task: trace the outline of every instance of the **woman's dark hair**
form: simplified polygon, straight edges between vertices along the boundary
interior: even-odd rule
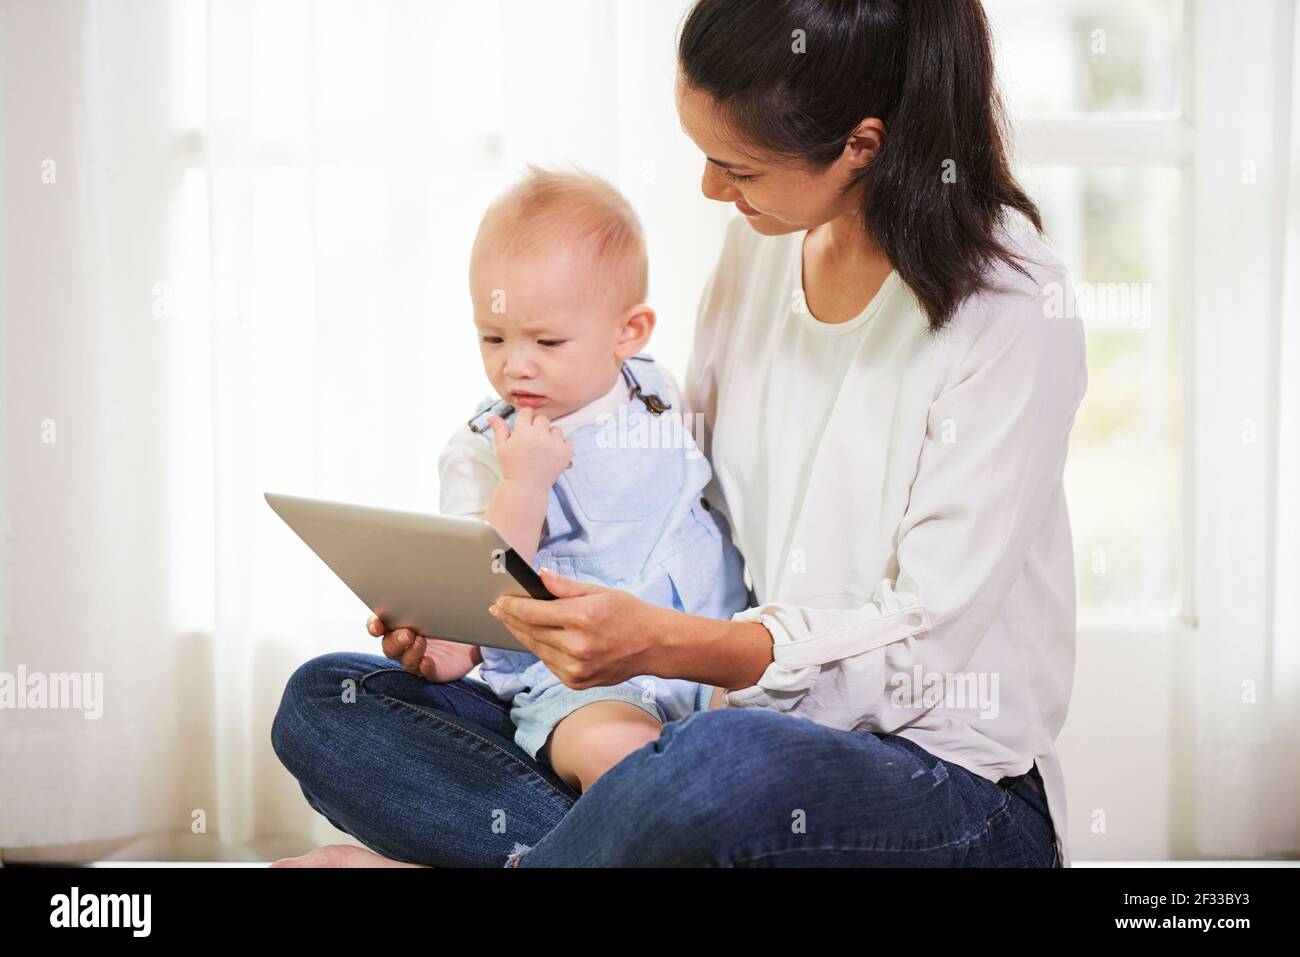
[[[1012,176],[1004,150],[1004,115],[995,84],[990,34],[980,0],[698,0],[683,22],[678,42],[678,62],[686,83],[715,100],[728,127],[742,139],[772,156],[801,160],[820,171],[840,156],[850,136],[863,119],[874,117],[886,124],[882,147],[850,186],[864,180],[862,211],[864,227],[923,305],[932,331],[941,330],[967,295],[989,287],[985,269],[996,259],[1028,275],[996,233],[1008,207],[1022,212],[1041,233],[1039,210]]]

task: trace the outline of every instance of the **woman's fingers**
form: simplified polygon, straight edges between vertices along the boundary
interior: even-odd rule
[[[405,671],[432,681],[437,680],[437,670],[438,664],[434,651],[434,644],[438,639],[420,635],[409,628],[400,628],[384,635],[382,645],[384,655],[399,662]],[[382,633],[383,622],[373,616],[367,623],[367,627],[371,634],[377,636],[377,629]]]
[[[410,645],[403,654],[401,659],[404,670],[415,675],[421,675],[421,665],[425,656],[426,640],[423,636],[415,635]]]
[[[393,630],[385,636],[382,643],[383,653],[389,658],[400,659],[410,647],[415,636],[414,632],[407,628]]]
[[[437,661],[432,642],[428,642],[424,653],[418,665],[418,673],[427,680],[433,682],[437,682]]]
[[[367,631],[374,637],[384,637],[386,630],[382,621],[376,616],[371,615],[367,622]]]
[[[555,607],[561,603],[557,601],[535,599],[518,596],[499,596],[495,604],[500,620],[518,622],[528,626],[547,628],[558,628],[580,626],[580,622],[576,620],[571,607]]]
[[[572,687],[568,678],[578,675],[583,664],[569,645],[573,632],[562,627],[556,628],[536,625],[518,618],[507,611],[499,611],[497,617],[529,651],[543,659],[552,672]],[[550,604],[545,602],[522,599],[533,604]]]
[[[511,632],[535,654],[539,654],[540,646],[548,647],[560,652],[566,652],[560,639],[563,632],[562,628],[551,627],[522,619],[505,610],[498,603],[495,615]],[[550,604],[537,600],[536,604]]]

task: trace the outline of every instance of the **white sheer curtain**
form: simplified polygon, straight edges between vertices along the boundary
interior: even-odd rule
[[[1294,695],[1300,684],[1295,625],[1297,513],[1292,502],[1296,485],[1296,328],[1296,238],[1295,6],[1276,0],[1195,5],[1198,31],[1194,56],[1197,214],[1191,336],[1196,469],[1195,586],[1196,633],[1186,663],[1189,673],[1187,708],[1175,706],[1174,723],[1193,718],[1195,749],[1190,791],[1169,796],[1177,815],[1190,810],[1190,833],[1175,835],[1187,857],[1264,858],[1297,853],[1298,789],[1292,759],[1300,745]]]
[[[1293,757],[1300,753],[1300,505],[1294,491],[1300,487],[1300,68],[1296,62],[1300,49],[1300,16],[1291,10],[1289,100],[1289,132],[1281,163],[1286,190],[1283,234],[1279,372],[1276,572],[1273,591],[1276,600],[1272,626],[1271,695],[1274,703],[1268,767],[1281,773],[1269,775],[1269,799],[1263,806],[1264,832],[1261,844],[1265,854],[1295,856],[1300,850],[1300,766]]]
[[[76,709],[0,710],[0,845],[12,846],[63,844],[159,831],[188,831],[189,808],[213,808],[211,637],[184,636],[172,627],[172,580],[177,567],[204,556],[172,553],[169,431],[176,412],[168,382],[175,328],[150,314],[150,289],[175,269],[169,222],[183,172],[174,157],[175,122],[169,85],[174,52],[162,4],[140,4],[129,18],[90,4],[17,3],[0,6],[4,105],[3,288],[5,375],[6,598],[3,667],[7,673],[83,673],[102,676],[102,718],[88,719]]]
[[[67,845],[91,855],[256,854],[339,837],[307,804],[270,749],[269,728],[285,680],[301,660],[332,649],[378,650],[363,630],[365,610],[275,517],[261,497],[265,489],[419,510],[437,510],[436,453],[486,390],[468,311],[466,260],[479,214],[526,162],[573,162],[612,178],[640,209],[650,238],[652,299],[660,318],[650,352],[683,371],[697,299],[718,248],[727,211],[698,196],[699,155],[678,128],[672,97],[673,37],[686,2],[227,2],[122,2],[13,3],[4,8],[6,325],[6,447],[11,593],[3,668],[103,674],[105,707],[98,721],[71,710],[2,712],[4,812],[0,817],[0,847]],[[57,182],[41,182],[44,158],[56,160]],[[42,442],[44,421],[54,421],[56,442]]]

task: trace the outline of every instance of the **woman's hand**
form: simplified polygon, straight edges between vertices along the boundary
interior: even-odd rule
[[[389,632],[383,622],[374,615],[367,620],[367,630],[373,637],[381,637],[384,656],[400,661],[404,669],[431,682],[442,683],[457,680],[468,674],[482,659],[478,646],[418,635],[407,627]]]
[[[543,600],[514,596],[499,596],[491,612],[567,686],[576,689],[613,685],[639,675],[658,673],[657,653],[661,651],[668,624],[664,618],[674,612],[641,600],[628,592],[568,579],[548,569],[542,569],[541,578],[556,600]]]

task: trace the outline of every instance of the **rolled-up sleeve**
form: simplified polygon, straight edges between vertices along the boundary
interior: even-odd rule
[[[891,733],[919,713],[901,713],[888,707],[888,678],[921,665],[927,673],[963,672],[1003,605],[1044,529],[1044,522],[1060,491],[1070,428],[1086,386],[1083,333],[1069,300],[1066,318],[1046,316],[1040,297],[1003,291],[972,299],[955,317],[944,340],[943,365],[925,423],[925,433],[906,510],[896,534],[896,576],[876,583],[861,583],[872,600],[856,608],[823,609],[769,601],[732,616],[735,621],[761,621],[773,637],[773,660],[754,686],[728,692],[728,706],[773,708],[836,727]],[[816,544],[830,550],[854,548],[851,533],[835,541]]]

